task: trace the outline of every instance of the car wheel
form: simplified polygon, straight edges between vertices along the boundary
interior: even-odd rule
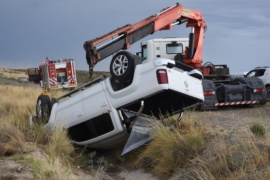
[[[116,80],[120,82],[124,82],[124,83],[130,80],[132,80],[135,67],[134,55],[126,51],[121,51],[117,53],[113,58],[110,65],[110,72],[113,78]]]
[[[36,106],[36,113],[38,118],[40,122],[45,123],[47,123],[49,120],[50,115],[51,105],[50,97],[47,95],[40,95],[38,98]]]

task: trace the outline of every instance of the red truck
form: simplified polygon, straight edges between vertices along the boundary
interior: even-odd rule
[[[37,83],[39,83],[42,88],[45,89],[50,89],[73,88],[77,87],[77,81],[75,67],[75,63],[73,59],[67,59],[49,60],[47,57],[46,60],[38,67],[40,68],[28,68],[27,71],[28,76],[28,80]]]

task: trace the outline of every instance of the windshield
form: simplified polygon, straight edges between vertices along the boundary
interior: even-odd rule
[[[166,47],[167,54],[179,54],[183,53],[183,46],[180,42],[180,44],[178,43],[175,43],[171,44],[167,44]]]
[[[246,76],[249,77],[259,77],[264,75],[265,71],[265,69],[255,69],[257,70],[253,70],[249,72]]]

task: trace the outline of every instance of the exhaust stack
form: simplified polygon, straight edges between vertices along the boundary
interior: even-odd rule
[[[189,35],[189,45],[188,54],[187,58],[190,59],[192,59],[194,55],[194,42],[195,40],[194,27],[191,28],[191,33]]]

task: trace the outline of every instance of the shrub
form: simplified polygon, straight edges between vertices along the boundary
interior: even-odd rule
[[[189,162],[190,159],[194,158],[203,147],[204,143],[204,139],[201,132],[200,127],[186,127],[189,126],[193,126],[197,123],[188,123],[184,126],[185,130],[182,132],[181,126],[175,127],[177,128],[171,129],[166,127],[160,123],[156,123],[154,130],[154,136],[153,140],[142,149],[135,164],[143,164],[147,163],[150,168],[152,169],[154,174],[160,177],[165,178],[169,177],[178,167],[182,167]]]
[[[49,141],[47,146],[46,149],[47,154],[53,159],[57,157],[60,157],[64,159],[68,159],[68,158],[74,150],[73,144],[72,143],[68,137],[67,135],[67,131],[63,129],[58,128],[53,131],[49,138]]]
[[[269,145],[259,145],[256,141],[255,143],[255,138],[250,137],[243,141],[238,135],[234,143],[229,145],[228,147],[226,143],[222,143],[222,139],[220,139],[220,150],[216,151],[211,156],[203,157],[199,155],[197,159],[193,160],[193,167],[191,168],[194,174],[190,174],[191,179],[264,179],[260,176],[268,176],[258,172],[258,174],[254,172],[256,169],[265,165],[268,163],[269,155],[268,151]],[[251,177],[251,173],[254,177]]]
[[[266,130],[266,129],[265,125],[259,122],[254,122],[250,127],[250,129],[254,135],[259,136],[265,136]]]
[[[0,137],[0,155],[11,155],[24,152],[25,148],[25,137],[23,133],[17,128],[13,127],[12,127],[2,130]]]

